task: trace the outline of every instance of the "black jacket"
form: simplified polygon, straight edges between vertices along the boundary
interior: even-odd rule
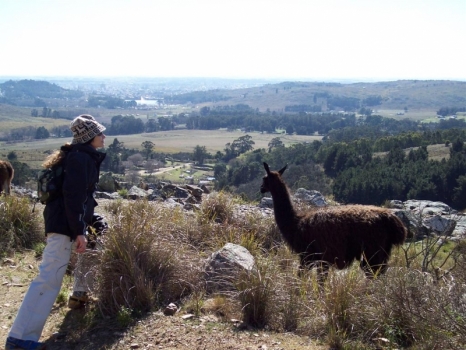
[[[87,225],[91,224],[94,208],[97,204],[94,198],[94,192],[99,179],[100,166],[106,155],[85,144],[77,144],[72,146],[65,159],[65,172],[62,195],[46,205],[43,213],[45,224],[45,233],[59,233],[69,236],[71,240],[75,240],[77,236],[85,234]]]

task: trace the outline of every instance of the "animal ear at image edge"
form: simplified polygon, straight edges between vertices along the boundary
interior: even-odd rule
[[[270,171],[269,167],[267,163],[263,162],[263,164],[267,174],[271,173],[270,172]]]
[[[278,171],[281,176],[287,168],[287,163],[283,168]]]

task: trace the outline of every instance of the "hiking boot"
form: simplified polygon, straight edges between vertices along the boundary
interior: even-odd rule
[[[90,299],[87,293],[83,292],[79,293],[74,293],[69,297],[68,306],[71,309],[79,309],[84,307],[88,303]]]
[[[38,342],[30,340],[23,340],[11,337],[8,337],[6,341],[5,348],[5,350],[46,350],[46,344],[41,342]]]

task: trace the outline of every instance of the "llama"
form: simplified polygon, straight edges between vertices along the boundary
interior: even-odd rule
[[[325,276],[330,265],[340,269],[346,269],[355,260],[360,261],[360,267],[368,278],[373,278],[375,274],[385,273],[393,245],[402,245],[406,237],[407,230],[399,218],[389,210],[374,206],[356,205],[338,206],[314,209],[302,214],[297,213],[291,201],[288,187],[283,181],[282,176],[287,166],[278,171],[270,171],[268,164],[263,162],[266,172],[260,189],[262,194],[268,192],[272,194],[275,220],[284,239],[293,251],[300,256],[300,269],[318,267],[320,276]]]
[[[4,194],[9,195],[11,190],[11,182],[13,178],[14,174],[14,170],[10,162],[6,161],[0,160],[0,195],[3,191]]]

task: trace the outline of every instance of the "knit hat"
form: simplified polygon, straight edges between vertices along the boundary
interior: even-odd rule
[[[73,137],[72,144],[85,143],[91,140],[96,136],[101,133],[107,129],[103,125],[97,122],[93,116],[85,114],[80,115],[73,120],[70,125],[70,129],[73,133]]]

